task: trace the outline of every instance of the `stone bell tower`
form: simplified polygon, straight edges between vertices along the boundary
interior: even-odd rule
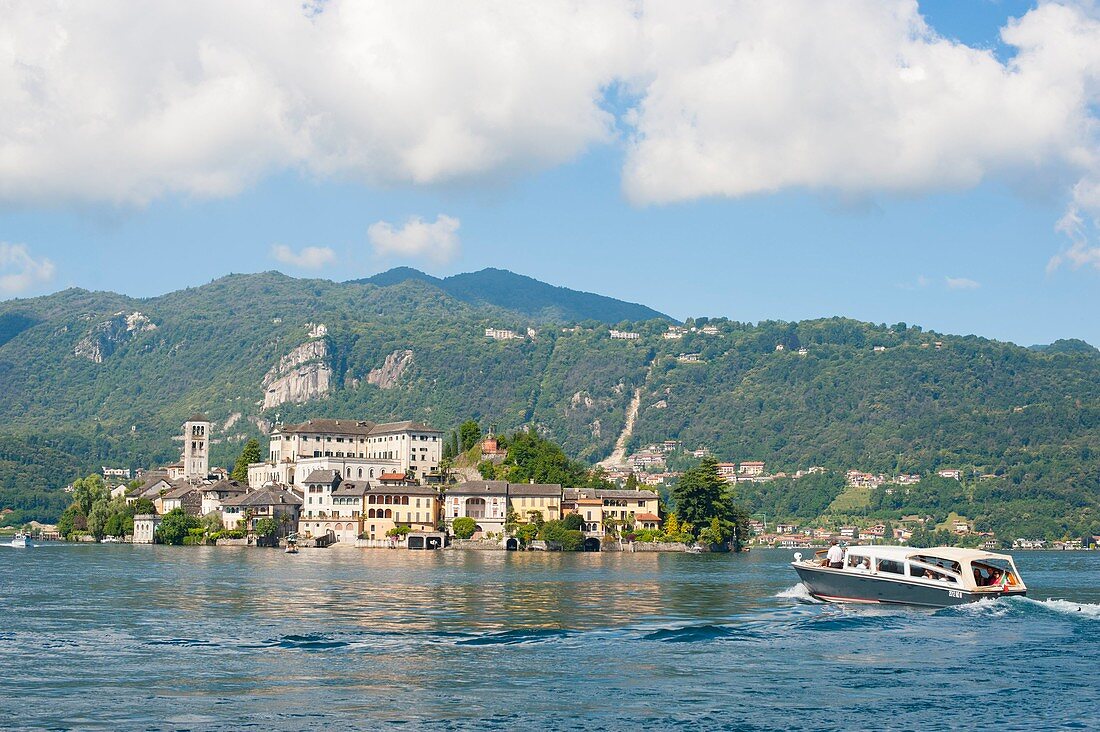
[[[209,446],[211,423],[204,415],[194,415],[184,423],[184,445],[182,459],[184,470],[184,479],[189,481],[206,479],[209,474]]]

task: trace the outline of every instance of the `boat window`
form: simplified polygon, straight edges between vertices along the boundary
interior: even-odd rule
[[[902,562],[888,559],[879,559],[877,567],[877,571],[880,572],[896,574],[904,574],[904,566]]]
[[[870,565],[869,559],[867,556],[849,553],[847,557],[847,567],[854,569],[869,569]]]
[[[915,577],[942,582],[958,583],[956,579],[944,573],[929,568],[912,565],[910,569],[910,575]]]
[[[956,561],[943,559],[943,558],[927,555],[921,555],[914,558],[921,562],[940,567],[950,572],[957,574],[961,574],[961,565]]]

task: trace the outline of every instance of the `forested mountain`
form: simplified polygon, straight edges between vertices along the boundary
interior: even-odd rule
[[[653,319],[670,319],[665,315],[645,306],[547,284],[529,277],[498,269],[490,268],[471,273],[464,273],[440,279],[408,267],[398,267],[357,282],[385,286],[397,284],[411,280],[426,282],[437,287],[458,300],[475,305],[494,305],[541,320],[569,322],[591,319],[610,324],[626,321],[637,321]]]
[[[707,446],[723,460],[767,460],[769,470],[793,470],[819,464],[834,469],[923,472],[946,466],[997,476],[1002,497],[1030,501],[1068,525],[1089,526],[1100,502],[1100,352],[1075,342],[1035,350],[981,338],[941,335],[904,325],[876,325],[838,318],[799,322],[689,321],[675,339],[664,337],[672,322],[660,315],[619,322],[615,316],[641,307],[536,283],[525,300],[519,276],[490,270],[439,281],[411,270],[385,273],[371,283],[292,279],[277,273],[228,276],[206,285],[148,299],[72,289],[42,298],[0,302],[0,507],[14,503],[11,492],[51,489],[102,465],[144,467],[177,459],[181,421],[198,409],[215,421],[214,463],[229,466],[246,438],[260,435],[273,421],[322,416],[422,420],[448,430],[470,416],[503,431],[531,424],[559,442],[574,457],[593,462],[610,454],[636,394],[640,407],[628,447],[675,437],[688,447]],[[484,337],[487,327],[513,330],[519,338],[499,341]],[[637,340],[610,340],[607,325],[640,333]]]

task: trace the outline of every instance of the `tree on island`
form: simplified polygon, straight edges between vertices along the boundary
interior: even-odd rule
[[[159,543],[173,545],[182,545],[190,529],[201,528],[202,524],[198,518],[187,515],[182,508],[175,508],[165,514],[156,532],[156,536]]]
[[[747,511],[735,504],[732,492],[719,473],[716,458],[707,456],[696,466],[684,472],[672,493],[681,530],[689,530],[694,537],[711,544],[723,545],[729,543],[736,552],[741,545],[749,536]],[[685,524],[691,525],[692,529],[686,529]]]
[[[248,465],[260,462],[262,459],[261,449],[259,441],[254,438],[248,440],[245,444],[240,455],[237,459],[230,476],[234,480],[244,483],[248,482]]]

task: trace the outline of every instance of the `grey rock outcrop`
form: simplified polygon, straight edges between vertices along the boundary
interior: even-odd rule
[[[301,403],[320,398],[328,394],[331,388],[333,371],[328,361],[329,349],[327,340],[321,339],[303,343],[281,359],[264,377],[263,384],[265,391],[263,409],[269,409],[288,402]]]
[[[390,389],[396,386],[400,378],[412,361],[414,352],[410,350],[396,350],[387,356],[382,366],[369,372],[367,376],[367,383],[376,385],[382,389]]]
[[[145,315],[137,311],[130,313],[120,312],[92,326],[87,335],[78,342],[74,349],[74,356],[86,358],[96,363],[101,363],[123,345],[142,333],[156,330],[157,326]]]

